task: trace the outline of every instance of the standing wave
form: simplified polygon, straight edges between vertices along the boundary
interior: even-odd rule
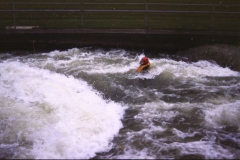
[[[112,101],[107,101],[102,98],[101,94],[94,90],[84,81],[73,77],[51,72],[47,70],[32,67],[18,61],[9,62],[5,61],[0,64],[0,122],[1,134],[0,138],[1,142],[1,158],[66,158],[90,158],[95,156],[97,152],[107,151],[111,149],[111,141],[122,126],[121,119],[125,110],[123,106]]]

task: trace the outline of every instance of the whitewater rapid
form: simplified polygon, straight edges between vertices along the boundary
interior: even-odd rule
[[[72,158],[79,159],[101,158],[134,159],[184,158],[188,157],[210,159],[218,158],[223,159],[230,159],[239,157],[240,139],[239,129],[240,111],[240,73],[222,67],[213,62],[205,61],[191,62],[177,61],[170,58],[150,57],[151,68],[148,74],[137,74],[136,70],[140,60],[147,53],[120,49],[107,49],[91,48],[76,48],[63,51],[15,56],[11,54],[0,54],[0,105],[1,109],[0,116],[0,152],[1,158],[68,159]]]
[[[1,147],[7,146],[14,149],[13,158],[47,158],[90,158],[94,156],[96,152],[108,151],[111,147],[111,141],[122,126],[121,120],[125,107],[112,101],[107,101],[103,99],[100,93],[94,90],[84,81],[80,79],[76,79],[71,76],[67,76],[34,67],[30,67],[22,62],[15,61],[13,62],[4,62],[0,64],[0,82],[1,126],[2,130],[1,135]]]

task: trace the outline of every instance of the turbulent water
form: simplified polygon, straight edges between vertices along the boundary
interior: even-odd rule
[[[14,56],[10,54],[0,54],[0,158],[62,158],[95,159],[112,158],[125,159],[196,158],[211,159],[218,158],[223,159],[240,158],[240,73],[220,66],[213,62],[203,61],[188,63],[180,60],[176,61],[166,56],[150,57],[151,68],[148,73],[140,74],[135,72],[140,60],[146,53],[142,52],[129,51],[122,49],[114,49],[108,50],[92,48],[77,48],[64,51],[55,51],[48,53]]]

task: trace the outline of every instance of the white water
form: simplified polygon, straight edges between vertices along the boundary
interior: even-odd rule
[[[14,158],[28,158],[29,155],[34,158],[89,158],[94,156],[96,152],[106,151],[111,149],[111,141],[122,126],[121,119],[124,111],[124,107],[111,101],[105,101],[98,92],[93,90],[88,84],[80,79],[76,79],[69,75],[69,77],[42,69],[27,66],[27,65],[17,61],[12,62],[4,62],[0,64],[0,85],[1,125],[4,129],[1,133],[1,146],[7,145],[9,146],[13,145],[18,148],[14,154]],[[33,143],[31,147],[23,144],[29,142]]]
[[[0,138],[1,142],[0,146],[2,157],[19,158],[71,158],[84,159],[93,158],[98,152],[110,152],[97,158],[151,159],[166,158],[175,158],[186,155],[196,155],[208,159],[227,159],[239,157],[238,144],[240,148],[239,122],[240,118],[239,100],[240,76],[239,72],[233,71],[228,68],[223,68],[214,63],[206,61],[199,61],[195,63],[189,63],[161,58],[150,58],[151,70],[146,75],[134,73],[144,53],[129,53],[122,49],[106,51],[99,49],[95,50],[89,49],[73,49],[66,51],[55,51],[48,53],[18,57],[12,57],[0,62],[0,111],[1,129]],[[123,116],[126,110],[137,111],[136,115],[130,116],[130,120]],[[237,132],[228,131],[225,127],[232,127],[237,128]],[[122,120],[126,121],[123,127]],[[237,147],[232,146],[231,141]]]

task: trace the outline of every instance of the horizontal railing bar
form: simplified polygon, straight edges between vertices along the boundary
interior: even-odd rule
[[[170,5],[175,6],[173,5],[178,6],[213,6],[211,5],[220,6],[240,6],[240,5],[224,4],[189,4],[173,3],[148,3],[146,1],[146,3],[91,3],[77,2],[79,3],[73,2],[67,2],[63,3],[53,2],[31,2],[27,3],[21,2],[7,2],[5,3],[0,3],[1,4],[53,4],[51,5],[60,4],[58,5],[65,4],[71,4],[76,5],[74,4],[85,5],[94,5],[98,4],[105,5],[115,5],[113,4],[120,5],[122,4],[127,5],[144,5],[147,3],[147,4],[150,5]]]
[[[87,5],[92,4],[146,4],[144,3],[87,3],[81,2],[83,3],[80,2],[76,2],[78,3],[74,2],[63,2],[65,3],[61,2],[62,3],[56,2],[26,2],[28,3],[24,2],[26,3],[22,2],[12,2],[14,3],[10,2],[5,2],[7,3],[0,3],[1,4],[14,4],[12,3],[17,4],[89,4]]]
[[[168,5],[183,6],[214,6],[212,5],[217,6],[240,6],[240,5],[235,5],[229,4],[231,5],[225,4],[183,4],[169,3],[149,3],[147,4],[158,5]]]
[[[208,13],[225,14],[240,14],[240,12],[228,12],[212,11],[177,11],[161,10],[83,10],[79,9],[75,10],[49,10],[43,9],[45,10],[0,10],[0,12],[120,12],[137,13],[203,13],[210,14]]]
[[[210,11],[177,11],[161,10],[83,10],[83,12],[128,12],[143,13],[227,13],[236,14],[240,13],[240,12],[226,12]]]

